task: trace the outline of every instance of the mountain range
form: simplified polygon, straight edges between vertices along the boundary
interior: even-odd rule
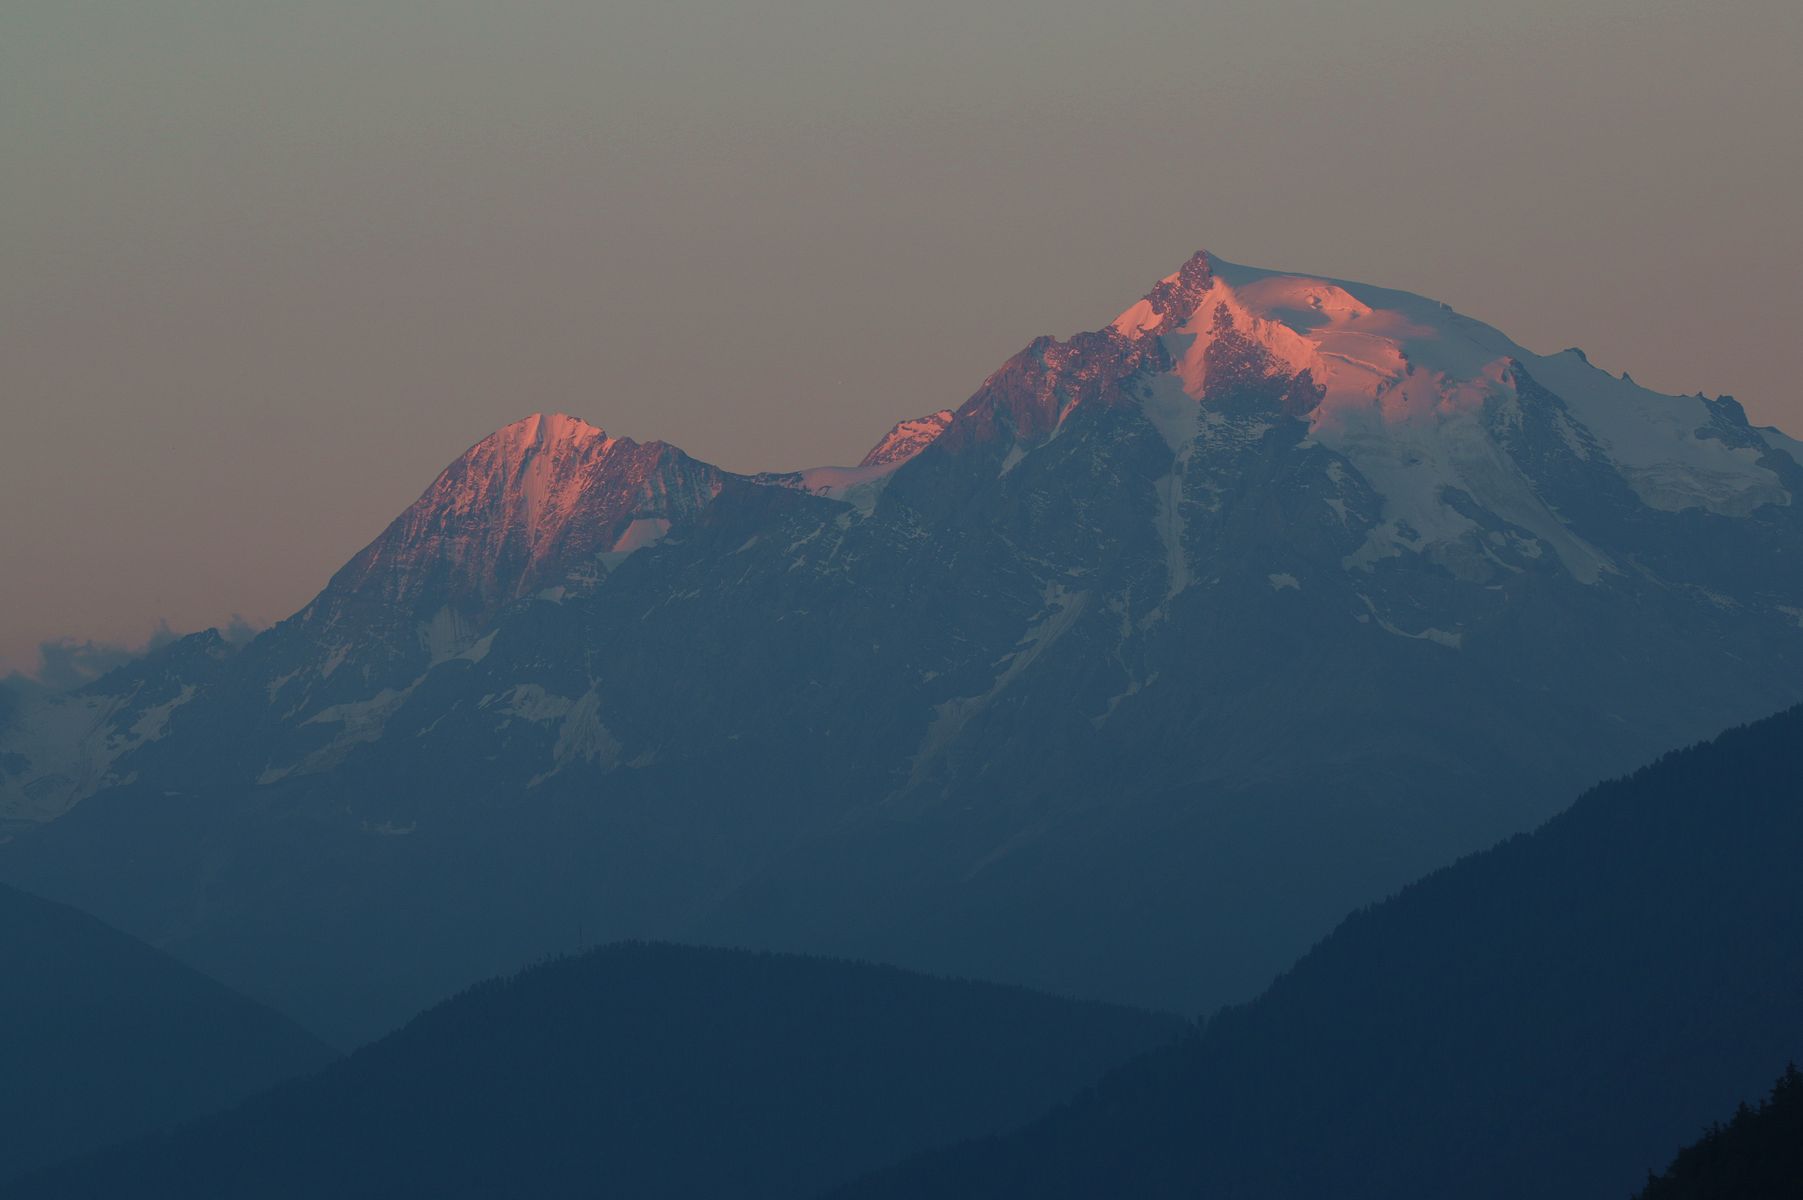
[[[1802,885],[1794,868],[1803,844],[1803,706],[1601,785],[1541,828],[1445,868],[1346,920],[1257,999],[1199,1022],[849,962],[669,945],[617,944],[473,986],[346,1058],[181,1128],[82,1156],[11,1184],[17,1197],[431,1195],[833,1196],[841,1200],[926,1196],[1573,1197],[1663,1195],[1763,1200],[1795,1191],[1799,1076],[1792,1067],[1763,1106],[1725,1115],[1803,1045]],[[124,1053],[110,1078],[83,1077],[85,1087],[129,1082],[136,1055]],[[131,1048],[114,1028],[105,1046]],[[1708,1121],[1702,1142],[1677,1149]]]
[[[0,876],[90,910],[342,1042],[361,1042],[473,980],[591,940],[656,937],[856,956],[1195,1013],[1253,996],[1344,914],[1461,855],[1540,823],[1586,786],[1803,698],[1803,447],[1723,398],[1664,396],[1597,369],[1576,349],[1542,357],[1435,301],[1356,283],[1241,267],[1202,253],[1097,331],[1033,341],[957,407],[898,424],[857,466],[739,474],[563,416],[529,416],[473,446],[299,612],[237,650],[213,633],[187,638],[70,694],[16,694],[0,717]]]

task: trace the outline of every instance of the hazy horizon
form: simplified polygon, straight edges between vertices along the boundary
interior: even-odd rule
[[[156,629],[273,621],[296,609],[471,442],[530,411],[556,410],[738,470],[853,461],[895,421],[959,403],[1031,337],[1099,327],[1199,247],[1236,262],[1364,281],[1433,296],[1544,353],[1579,344],[1599,366],[1668,393],[1735,394],[1755,420],[1803,434],[1792,356],[1803,243],[1793,211],[1803,187],[1802,86],[1790,62],[1803,16],[1787,3],[1458,6],[1406,0],[1337,7],[1233,4],[1177,13],[1147,2],[843,7],[809,0],[746,5],[682,2],[625,12],[550,0],[517,4],[102,2],[12,4],[0,25],[0,138],[10,169],[0,228],[0,346],[7,368],[0,470],[0,672],[30,666],[46,638],[140,644]]]

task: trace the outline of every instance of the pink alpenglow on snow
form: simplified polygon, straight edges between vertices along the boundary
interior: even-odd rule
[[[949,408],[925,416],[900,422],[861,460],[860,467],[880,466],[900,463],[914,457],[940,436],[955,416]]]
[[[1127,340],[1161,336],[1185,394],[1201,400],[1207,393],[1211,345],[1228,330],[1262,350],[1273,373],[1306,374],[1319,391],[1319,403],[1307,414],[1312,436],[1342,449],[1382,440],[1398,458],[1419,447],[1407,427],[1414,427],[1429,441],[1458,441],[1457,428],[1476,419],[1487,404],[1517,404],[1522,372],[1559,396],[1628,478],[1647,504],[1671,510],[1695,506],[1733,513],[1772,499],[1779,483],[1752,451],[1695,434],[1711,422],[1707,402],[1700,397],[1662,395],[1594,367],[1575,349],[1543,356],[1523,348],[1498,330],[1428,298],[1371,285],[1243,267],[1202,252],[1111,323],[1110,329]]]
[[[338,598],[375,593],[404,608],[419,607],[423,616],[445,604],[464,622],[484,620],[505,603],[549,589],[582,588],[593,584],[601,555],[627,552],[655,543],[675,520],[701,509],[719,493],[724,473],[663,442],[638,443],[563,414],[536,414],[504,427],[475,445],[439,475],[426,492],[338,574],[313,607],[336,604]]]
[[[1499,441],[1529,405],[1543,405],[1577,455],[1607,463],[1647,506],[1672,512],[1692,507],[1737,516],[1790,495],[1764,456],[1768,448],[1803,449],[1776,430],[1721,431],[1722,406],[1701,397],[1661,395],[1591,366],[1578,350],[1536,355],[1490,326],[1418,295],[1347,281],[1238,266],[1201,251],[1098,332],[1038,339],[989,378],[940,436],[947,448],[999,443],[1003,473],[1060,433],[1070,415],[1088,404],[1138,404],[1177,457],[1171,487],[1195,446],[1212,438],[1255,438],[1285,417],[1303,421],[1305,439],[1344,456],[1384,502],[1384,521],[1350,563],[1355,566],[1466,537],[1474,525],[1448,498],[1463,495],[1546,541],[1578,580],[1593,582],[1618,565],[1571,533]]]
[[[1746,455],[1713,439],[1692,436],[1709,418],[1701,397],[1662,395],[1595,368],[1575,349],[1543,357],[1523,348],[1498,330],[1428,298],[1365,284],[1243,267],[1202,252],[1117,318],[1109,328],[1129,340],[1160,335],[1185,393],[1200,400],[1207,392],[1210,347],[1226,330],[1262,349],[1274,373],[1306,374],[1320,392],[1319,404],[1307,415],[1315,437],[1356,438],[1363,423],[1437,426],[1515,397],[1519,370],[1559,395],[1624,470],[1671,476],[1674,490],[1645,483],[1642,497],[1658,507],[1738,507],[1733,494],[1767,490],[1777,482]],[[1677,478],[1688,470],[1693,477],[1689,493]]]

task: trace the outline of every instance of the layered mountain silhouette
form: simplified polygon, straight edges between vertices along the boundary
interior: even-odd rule
[[[1661,396],[1594,368],[1577,350],[1541,357],[1434,301],[1360,284],[1239,267],[1200,253],[1101,330],[1027,346],[957,408],[899,424],[858,466],[738,476],[566,417],[533,416],[472,447],[307,607],[239,651],[203,634],[65,696],[22,701],[0,729],[0,875],[91,910],[346,1042],[371,1037],[458,986],[585,940],[656,937],[846,954],[1191,1012],[1250,997],[1351,908],[1550,815],[1568,796],[1663,752],[1803,699],[1803,445],[1750,423],[1732,399]]]
[[[1019,1197],[1436,1198],[1628,1196],[1701,1129],[1765,1087],[1773,1066],[1803,1052],[1803,875],[1803,709],[1793,709],[1597,788],[1541,828],[1443,870],[1347,920],[1253,1003],[1223,1011],[1186,1042],[1125,1067],[1074,1103],[1017,1134],[944,1152],[837,1193],[843,1197]],[[1745,1173],[1781,1174],[1797,1155],[1765,1148],[1796,1126],[1794,1079],[1765,1113],[1677,1159],[1670,1181],[1648,1188],[1646,1196],[1789,1196],[1790,1191],[1699,1190],[1701,1181],[1742,1178],[1741,1168],[1716,1170],[1717,1158],[1746,1157]]]
[[[893,969],[826,960],[657,945],[627,945],[552,962],[472,988],[332,1067],[175,1133],[88,1158],[20,1184],[17,1197],[318,1197],[466,1196],[803,1197],[922,1149],[1014,1127],[1087,1085],[1110,1067],[1178,1035],[1180,1018],[1058,999],[1015,988],[924,977]]]
[[[320,1068],[337,1054],[291,1021],[83,913],[0,885],[0,1101],[0,1191],[8,1192],[15,1177],[58,1160],[141,1135],[229,1106],[279,1081]]]

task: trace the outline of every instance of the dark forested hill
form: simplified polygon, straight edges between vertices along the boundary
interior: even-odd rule
[[[1626,1196],[1697,1130],[1764,1086],[1772,1066],[1803,1053],[1803,708],[1664,758],[1631,777],[1600,786],[1540,829],[1447,868],[1347,921],[1253,1004],[1223,1012],[1196,1038],[1118,1071],[1088,1096],[1017,1135],[932,1157],[845,1191],[845,1197],[1054,1197],[1437,1198]]]
[[[458,1196],[802,1197],[925,1148],[1017,1126],[1088,1084],[1109,1068],[1178,1034],[1177,1018],[840,961],[632,943],[552,962],[470,989],[317,1076],[288,1085],[166,1138],[106,1154],[27,1183],[20,1197],[333,1197]]]
[[[1637,1200],[1790,1200],[1803,1194],[1803,1075],[1793,1063],[1757,1109],[1743,1103],[1728,1124],[1714,1124],[1698,1141],[1682,1150],[1663,1174],[1650,1180]]]
[[[273,1083],[322,1066],[334,1053],[292,1022],[81,912],[0,885],[0,1184],[25,1171],[231,1104]]]

